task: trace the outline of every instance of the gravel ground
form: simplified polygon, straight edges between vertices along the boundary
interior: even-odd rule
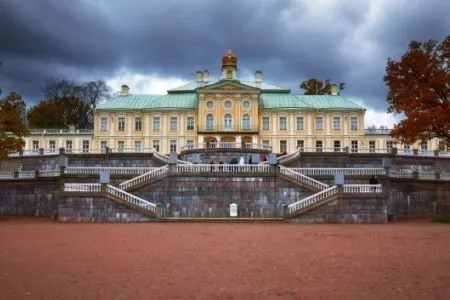
[[[450,225],[416,221],[401,222],[384,225],[346,225],[330,224],[318,225],[278,224],[158,223],[102,224],[58,223],[43,219],[8,218],[0,221],[0,299],[147,299],[381,299],[450,299]]]

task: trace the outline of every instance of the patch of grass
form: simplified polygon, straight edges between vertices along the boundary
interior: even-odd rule
[[[450,216],[437,216],[439,217],[435,217],[431,220],[434,222],[445,223],[450,223]]]

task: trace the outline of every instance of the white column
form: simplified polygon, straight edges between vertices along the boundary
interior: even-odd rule
[[[236,144],[237,148],[241,148],[242,140],[241,135],[237,135],[236,138]]]

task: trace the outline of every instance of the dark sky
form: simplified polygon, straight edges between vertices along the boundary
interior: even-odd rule
[[[450,31],[450,1],[440,0],[335,0],[294,1],[228,0],[224,1],[176,0],[153,1],[141,0],[0,0],[0,60],[4,63],[0,70],[0,86],[3,90],[3,96],[11,89],[23,94],[29,104],[40,100],[43,82],[49,77],[62,76],[79,81],[99,78],[112,79],[124,68],[131,74],[156,75],[161,79],[168,78],[192,80],[197,70],[208,69],[213,77],[219,77],[221,56],[231,47],[239,58],[240,75],[245,76],[262,69],[266,81],[289,87],[295,92],[300,92],[298,84],[309,77],[328,78],[336,82],[344,81],[348,86],[342,95],[354,99],[359,99],[377,111],[386,111],[386,89],[382,79],[387,57],[398,58],[404,53],[410,40],[443,39]]]

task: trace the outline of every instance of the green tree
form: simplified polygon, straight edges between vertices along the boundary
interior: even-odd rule
[[[304,81],[300,84],[300,88],[305,90],[304,94],[307,95],[330,95],[331,93],[332,84],[331,84],[329,79],[322,81],[318,79],[314,78],[310,78],[310,79]],[[338,91],[337,89],[338,94],[339,94],[341,90],[345,89],[345,83],[341,82],[338,86]]]
[[[24,137],[30,135],[28,130],[23,122],[22,117],[25,113],[26,109],[26,105],[21,95],[11,91],[6,97],[0,100],[0,158],[6,158],[10,152],[21,151],[25,145]]]
[[[411,41],[408,49],[398,61],[388,58],[384,80],[388,88],[387,100],[389,104],[388,111],[396,114],[403,113],[406,117],[395,125],[390,135],[396,140],[406,143],[412,143],[418,141],[425,141],[436,137],[441,139],[450,145],[450,34],[440,43],[434,40],[429,40],[422,43],[417,41]]]

